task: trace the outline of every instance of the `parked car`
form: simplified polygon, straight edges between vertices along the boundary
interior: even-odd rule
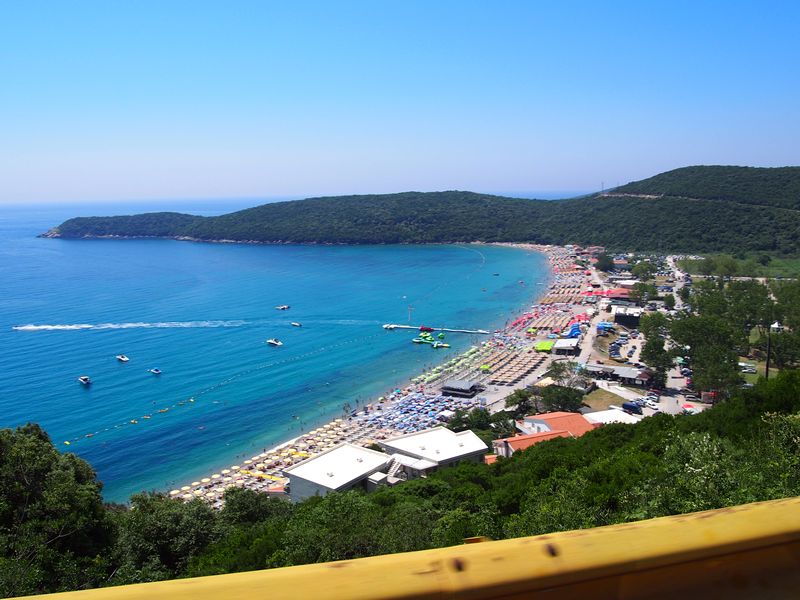
[[[643,414],[642,408],[638,404],[631,402],[626,402],[622,404],[623,411],[630,413],[641,415]]]
[[[646,400],[645,402],[645,406],[655,411],[659,411],[660,409],[658,404],[652,400]]]
[[[685,396],[684,396],[687,401],[699,401],[700,399],[697,395],[693,394],[685,394]]]

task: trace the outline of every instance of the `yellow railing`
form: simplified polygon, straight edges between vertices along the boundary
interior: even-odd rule
[[[800,497],[606,527],[346,561],[66,593],[46,596],[76,600],[177,600],[317,598],[358,599],[415,599],[454,596],[461,598],[549,598],[568,599],[691,598],[800,598]]]

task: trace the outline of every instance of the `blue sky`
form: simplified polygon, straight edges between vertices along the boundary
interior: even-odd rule
[[[800,4],[793,2],[617,2],[451,1],[356,2],[48,1],[0,3],[0,202],[289,196],[454,189],[495,192],[530,190],[595,190],[689,164],[800,165],[800,46],[797,34]]]

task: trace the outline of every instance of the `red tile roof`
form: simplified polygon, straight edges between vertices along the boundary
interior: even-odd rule
[[[499,457],[498,455],[494,454],[488,454],[484,455],[484,461],[487,465],[495,463]]]
[[[585,433],[595,428],[595,425],[590,423],[580,413],[560,412],[553,412],[530,416],[526,418],[540,420],[545,422],[550,428],[551,432],[560,431],[567,431],[574,437],[580,437]]]
[[[495,440],[493,443],[500,445],[507,444],[514,452],[526,449],[540,442],[555,438],[568,437],[572,437],[568,431],[562,430],[560,431],[552,431],[520,435],[509,438]]]

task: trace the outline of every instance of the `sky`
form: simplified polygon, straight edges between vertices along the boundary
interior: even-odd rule
[[[1,203],[100,201],[185,198],[284,197],[456,189],[498,193],[514,191],[594,191],[692,164],[800,165],[800,36],[800,2],[674,1],[637,2],[437,1],[367,2],[119,0],[83,1],[0,0],[0,199]]]

